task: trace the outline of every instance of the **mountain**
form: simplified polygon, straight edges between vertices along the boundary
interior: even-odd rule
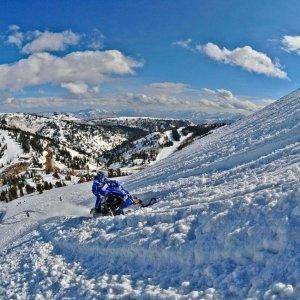
[[[88,120],[93,120],[98,118],[109,117],[113,116],[117,113],[113,112],[111,112],[107,110],[103,109],[97,109],[87,108],[89,109],[80,110],[76,112],[75,112],[71,114],[78,118]]]
[[[142,136],[146,132],[134,128],[130,128],[122,126],[97,125],[86,122],[72,116],[66,115],[58,115],[46,116],[18,113],[20,114],[4,114],[0,116],[0,121],[3,125],[4,129],[18,129],[45,138],[53,140],[80,153],[100,153],[105,150],[111,149],[124,140]]]
[[[105,168],[109,167],[108,161],[113,155],[115,161],[122,161],[124,157],[122,157],[121,153],[127,152],[127,161],[135,159],[128,154],[131,153],[136,156],[154,149],[156,154],[152,153],[150,161],[155,161],[162,147],[170,147],[173,143],[171,137],[169,138],[171,130],[185,129],[185,137],[201,125],[195,126],[191,121],[171,119],[139,118],[111,118],[95,119],[87,121],[78,118],[68,114],[40,115],[32,114],[16,113],[14,114],[4,114],[0,115],[0,126],[5,139],[9,135],[11,143],[19,143],[19,149],[21,146],[21,153],[33,157],[37,168],[44,159],[43,150],[50,148],[53,153],[56,164],[60,169],[86,169],[84,168],[96,169],[99,165]],[[215,124],[207,126],[203,125],[202,127],[209,130],[215,128]],[[145,150],[141,145],[138,149],[135,145],[147,143]],[[141,162],[143,165],[148,163],[146,157]],[[123,162],[122,167],[129,167],[129,165]],[[130,147],[135,147],[132,151],[128,151]],[[182,142],[186,139],[182,138]]]
[[[222,113],[220,112],[216,113],[191,110],[187,108],[186,110],[164,111],[151,111],[145,112],[144,110],[141,114],[140,110],[128,109],[117,111],[110,111],[103,109],[86,109],[71,113],[74,117],[85,120],[99,120],[100,123],[109,121],[110,122],[134,122],[134,120],[185,120],[191,122],[195,124],[214,123],[224,123],[229,124],[234,122],[237,120],[242,119],[246,116],[244,114],[235,112],[235,113],[228,112]]]
[[[146,130],[149,132],[163,132],[171,129],[175,127],[177,128],[195,125],[191,121],[187,120],[179,119],[152,118],[148,117],[120,117],[116,118],[103,118],[94,121],[98,124],[104,125],[127,126],[141,129]]]
[[[185,147],[196,139],[202,138],[218,127],[224,124],[205,124],[203,125],[192,125],[178,128],[169,126],[170,130],[162,131],[156,131],[136,140],[131,140],[125,141],[113,149],[103,152],[103,153],[99,161],[110,169],[116,169],[121,168],[126,169],[130,168],[130,169],[155,163],[164,158]],[[166,128],[164,123],[158,122],[155,128],[162,126],[161,130],[165,130]],[[177,125],[179,126],[185,124],[178,121]],[[151,123],[146,127],[151,129]]]
[[[94,298],[203,299],[300,299],[299,275],[300,247],[299,241],[300,227],[299,141],[300,95],[299,89],[249,117],[217,130],[128,178],[125,185],[132,193],[146,200],[153,196],[160,197],[157,204],[147,208],[130,208],[125,216],[96,218],[90,218],[88,212],[93,203],[89,183],[54,190],[43,194],[24,198],[19,204],[15,201],[1,205],[0,246],[0,295],[4,298],[10,298],[17,294],[21,298],[53,298],[90,299]]]
[[[83,120],[68,114],[52,114],[43,115],[16,113],[18,114],[0,114],[0,201],[10,201],[28,194],[76,183],[81,183],[92,178],[96,170],[103,169],[108,170],[110,176],[118,176],[127,175],[140,170],[149,164],[153,164],[160,159],[176,151],[194,139],[209,133],[212,129],[223,124],[201,125],[194,125],[188,121],[182,120],[138,118],[121,118],[88,120]]]

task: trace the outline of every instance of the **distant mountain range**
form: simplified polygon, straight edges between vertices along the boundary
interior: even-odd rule
[[[209,123],[213,123],[220,122],[229,124],[245,117],[242,113],[212,113],[202,112],[188,111],[175,111],[166,113],[157,111],[148,113],[130,110],[124,110],[116,112],[117,111],[112,112],[104,109],[94,109],[90,108],[71,113],[70,115],[76,116],[78,118],[87,120],[91,120],[107,118],[126,118],[124,119],[136,118],[171,119],[188,120],[197,124]]]

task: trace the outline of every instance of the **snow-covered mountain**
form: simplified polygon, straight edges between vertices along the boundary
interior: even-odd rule
[[[175,127],[167,127],[172,129],[160,132],[156,131],[136,140],[123,142],[123,143],[111,150],[103,152],[100,161],[110,169],[125,168],[131,168],[137,166],[143,166],[155,163],[177,151],[185,147],[196,139],[200,138],[210,133],[214,129],[222,125],[223,124],[203,124],[205,125],[190,126],[177,128]],[[162,125],[164,130],[166,129],[164,123],[158,123],[157,127]],[[180,124],[178,120],[178,125]]]
[[[66,115],[58,115],[46,116],[18,113],[20,114],[4,114],[0,116],[0,122],[5,126],[9,128],[14,128],[29,132],[42,137],[52,139],[69,148],[79,152],[94,153],[101,153],[102,151],[111,149],[125,140],[132,138],[139,137],[145,134],[143,130],[139,130],[134,128],[128,128],[124,126],[115,126],[90,124],[72,116]]]
[[[92,120],[105,117],[110,117],[115,115],[115,112],[111,112],[104,109],[94,109],[90,108],[88,109],[80,110],[76,112],[72,113],[72,115],[81,119],[90,120]]]
[[[193,125],[190,121],[167,119],[133,118],[108,118],[85,121],[68,114],[39,115],[19,113],[5,114],[0,115],[0,126],[3,133],[7,138],[9,135],[11,144],[18,142],[25,153],[30,156],[39,164],[43,162],[43,150],[50,147],[52,149],[57,166],[61,169],[73,168],[74,169],[96,168],[103,162],[101,166],[105,168],[110,167],[107,163],[108,159],[103,156],[105,152],[106,157],[114,156],[115,161],[123,161],[123,157],[116,156],[117,152],[127,152],[127,161],[132,161],[136,157],[129,157],[131,152],[135,156],[150,149],[149,144],[155,145],[156,155],[152,155],[151,161],[156,160],[156,157],[162,148],[172,143],[172,139],[168,139],[168,132],[173,129],[184,128],[189,128]],[[134,146],[144,140],[148,142],[144,150],[141,146],[137,148]],[[165,142],[158,143],[156,138],[165,139]],[[141,164],[147,164],[147,158],[142,160]],[[124,167],[129,167],[126,163],[122,163]],[[1,158],[1,144],[0,146],[0,160]],[[136,148],[131,151],[130,147]],[[6,147],[5,143],[2,147]]]
[[[178,119],[153,118],[147,117],[116,117],[114,118],[104,118],[95,120],[96,124],[109,125],[113,125],[126,126],[146,130],[149,132],[163,132],[171,129],[175,127],[177,128],[190,126],[195,124],[188,120]]]
[[[43,189],[49,190],[53,187],[58,187],[88,180],[93,177],[93,173],[100,168],[108,170],[110,176],[118,176],[127,175],[140,170],[148,164],[152,164],[182,147],[195,138],[214,129],[214,125],[192,125],[189,121],[179,120],[151,119],[145,118],[101,120],[82,120],[68,114],[56,114],[38,115],[18,113],[0,115],[0,201],[10,201],[29,193],[39,192]]]
[[[161,110],[163,111],[142,111],[131,109],[123,109],[115,111],[111,111],[104,109],[98,109],[88,108],[80,111],[69,113],[68,114],[80,119],[93,121],[98,120],[101,124],[102,122],[119,123],[125,123],[131,122],[132,124],[136,121],[149,120],[177,120],[187,120],[196,124],[213,123],[225,123],[229,124],[245,117],[245,115],[241,113],[235,112],[223,112],[225,113],[217,112],[218,113],[200,111],[196,111],[192,109],[170,111]]]
[[[96,218],[89,218],[88,212],[93,203],[89,183],[53,190],[41,196],[26,197],[19,203],[0,204],[0,250],[0,295],[4,298],[18,298],[85,299],[102,298],[153,299],[299,299],[300,295],[300,249],[299,237],[300,231],[300,144],[300,112],[300,91],[298,90],[249,117],[230,125],[221,128],[127,179],[126,186],[131,192],[146,200],[155,195],[161,200],[155,205],[144,209],[130,208],[125,216]]]

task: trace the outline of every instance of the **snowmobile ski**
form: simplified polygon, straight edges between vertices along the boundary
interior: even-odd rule
[[[141,204],[141,208],[142,207],[145,208],[143,207],[148,207],[153,205],[157,203],[158,202],[157,198],[153,197],[154,198],[151,198],[149,202],[145,204]]]
[[[90,214],[94,217],[109,216],[115,216],[120,214],[116,214],[109,206],[106,206],[104,210],[103,208],[101,212],[97,212],[95,208],[93,208],[90,210]],[[140,204],[142,208],[148,207],[153,205],[157,203],[158,202],[157,198],[154,197],[150,199],[148,203],[146,203],[144,204],[141,200],[141,204]]]

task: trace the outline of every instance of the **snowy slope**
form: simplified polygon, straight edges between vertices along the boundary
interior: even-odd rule
[[[9,298],[16,294],[20,297],[32,299],[36,297],[60,299],[64,297],[75,299],[112,298],[213,299],[223,298],[230,299],[296,299],[300,297],[299,273],[300,267],[300,186],[299,123],[300,91],[296,91],[253,115],[232,125],[220,128],[210,135],[177,152],[129,178],[126,183],[128,189],[145,199],[158,195],[161,201],[152,207],[130,211],[127,215],[114,218],[88,219],[87,212],[92,200],[88,184],[54,190],[41,196],[27,197],[24,204],[11,203],[0,206],[2,211],[0,235],[6,239],[1,245],[3,252],[0,256],[0,296]],[[27,219],[23,213],[28,209],[40,211]],[[21,224],[25,224],[19,237],[12,227],[21,228]],[[59,191],[65,200],[59,202]]]
[[[111,149],[125,140],[129,137],[135,136],[135,132],[132,129],[130,133],[127,128],[123,128],[116,126],[106,126],[91,124],[71,116],[61,115],[56,115],[44,116],[22,113],[0,114],[0,120],[5,123],[8,128],[15,128],[35,134],[39,135],[41,137],[53,139],[58,142],[76,151],[89,153],[101,153],[102,151]]]
[[[9,136],[8,132],[4,130],[0,130],[0,138],[1,144],[6,144],[7,147],[3,154],[3,155],[0,159],[0,165],[2,165],[4,166],[11,163],[12,162],[20,155],[23,153],[23,152],[20,146],[14,139]]]
[[[186,136],[182,135],[182,132],[183,128],[179,128],[178,130],[179,136],[180,134],[180,139],[179,141],[175,141],[172,135],[172,131],[170,130],[165,133],[167,135],[169,142],[170,140],[173,144],[173,145],[169,147],[165,147],[161,149],[157,156],[155,161],[152,162],[155,163],[163,159],[164,159],[174,153],[178,148],[181,143],[182,143],[192,135],[191,133],[187,134]]]
[[[0,220],[0,250],[3,250],[11,241],[16,239],[16,237],[30,231],[39,224],[37,223],[54,216],[89,216],[89,211],[93,201],[91,195],[87,195],[90,189],[90,183],[86,183],[77,185],[74,191],[74,185],[45,192],[41,195],[29,195],[15,200],[7,204],[0,202]],[[30,217],[27,217],[26,212],[29,212]]]
[[[171,129],[164,132],[154,132],[147,135],[130,143],[121,144],[120,146],[112,150],[107,153],[104,153],[103,157],[100,157],[100,162],[105,163],[108,167],[113,169],[125,167],[128,171],[133,166],[142,166],[144,167],[149,164],[153,164],[160,160],[165,158],[175,152],[182,143],[192,136],[191,132],[185,135],[181,132],[186,128],[182,127],[177,129],[179,140],[175,141]],[[142,153],[147,154],[142,157]]]

